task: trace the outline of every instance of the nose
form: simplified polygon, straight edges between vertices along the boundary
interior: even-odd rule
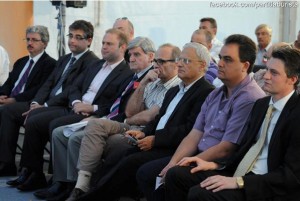
[[[224,63],[222,58],[220,58],[217,64],[219,68],[222,67],[223,67]]]
[[[265,74],[263,75],[263,79],[267,79],[266,80],[270,79],[270,74],[269,70],[266,70]]]

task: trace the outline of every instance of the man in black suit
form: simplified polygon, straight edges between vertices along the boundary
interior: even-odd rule
[[[49,138],[49,132],[44,132],[50,130],[51,134],[51,128],[58,126],[77,122],[87,117],[95,114],[106,115],[113,102],[131,79],[132,74],[133,74],[124,60],[124,54],[127,48],[128,40],[125,34],[115,29],[108,29],[103,38],[101,51],[105,61],[97,61],[90,64],[87,70],[78,77],[73,85],[68,92],[69,107],[61,106],[51,107],[46,111],[39,114],[35,114],[36,110],[30,111],[25,127],[26,132],[24,140],[22,156],[20,164],[23,172],[19,178],[7,183],[14,186],[23,191],[33,190],[44,186],[45,178],[43,172],[43,150]],[[78,33],[70,33],[76,38]],[[24,178],[28,178],[24,182]],[[19,182],[21,178],[22,182]]]
[[[136,152],[126,157],[118,164],[118,168],[109,180],[95,190],[82,197],[82,200],[93,200],[97,197],[101,197],[102,200],[113,200],[123,195],[132,195],[136,189],[136,181],[135,176],[136,172],[140,166],[149,161],[167,156],[172,155],[181,141],[188,133],[191,129],[200,110],[201,106],[208,94],[215,88],[205,80],[204,75],[209,64],[210,58],[209,52],[203,45],[196,43],[187,43],[184,47],[180,55],[176,60],[178,63],[178,75],[182,80],[179,86],[171,88],[165,96],[161,109],[155,119],[151,122],[141,131],[129,130],[126,134],[134,136],[137,140]]]
[[[209,162],[195,158],[186,163],[169,170],[166,177],[166,199],[172,201],[180,200],[199,201],[219,201],[217,200],[239,201],[246,200],[273,201],[299,200],[300,176],[300,166],[299,149],[300,137],[299,133],[300,103],[300,99],[295,90],[299,82],[300,62],[300,51],[289,48],[279,48],[272,53],[272,56],[267,63],[267,70],[264,76],[265,83],[263,87],[271,96],[260,99],[256,102],[252,110],[248,122],[245,126],[245,136],[239,149],[226,163],[219,163],[223,161]],[[196,167],[191,167],[190,162],[196,163]],[[214,170],[212,171],[201,171],[203,170]]]
[[[71,24],[69,28],[71,33],[77,38],[83,38],[77,41],[69,37],[69,46],[72,53],[69,54],[59,59],[56,67],[51,74],[47,73],[48,78],[39,90],[31,102],[19,102],[7,105],[3,109],[1,117],[0,136],[0,176],[9,176],[16,175],[15,157],[16,149],[16,145],[20,128],[23,124],[25,120],[27,111],[37,110],[35,114],[39,114],[45,110],[48,110],[50,106],[55,106],[59,105],[66,106],[68,105],[67,97],[68,91],[70,87],[78,76],[86,67],[89,62],[98,60],[98,57],[92,52],[88,50],[93,38],[93,27],[91,23],[82,20],[78,20]],[[27,38],[29,45],[36,45],[38,38],[34,38],[31,35],[31,38]],[[70,67],[72,67],[69,72],[67,71],[71,57],[74,57],[78,60]],[[43,65],[47,66],[48,65],[45,61]],[[76,31],[77,35],[74,34]]]
[[[30,55],[21,58],[16,61],[13,67],[13,69],[9,74],[9,76],[5,83],[0,87],[0,105],[5,105],[16,102],[26,101],[30,101],[34,96],[53,70],[56,64],[56,61],[48,55],[45,51],[49,41],[49,35],[47,27],[38,25],[34,26],[26,28],[26,36],[25,40],[27,44],[27,49]]]

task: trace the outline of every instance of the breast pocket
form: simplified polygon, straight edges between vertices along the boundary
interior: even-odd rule
[[[212,132],[211,133],[212,137],[217,138],[215,139],[221,140],[223,137],[224,133],[226,129],[227,124],[229,116],[229,114],[222,111],[221,110],[213,122],[212,126],[213,126]]]

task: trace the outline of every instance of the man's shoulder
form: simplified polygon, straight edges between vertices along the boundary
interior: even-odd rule
[[[239,95],[244,97],[244,98],[252,101],[256,101],[258,99],[265,97],[266,95],[265,93],[253,78],[251,78],[250,82],[249,82],[243,86],[241,90],[239,91]]]

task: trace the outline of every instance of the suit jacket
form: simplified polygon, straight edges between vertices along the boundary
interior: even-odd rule
[[[300,178],[300,159],[299,155],[300,151],[300,137],[299,133],[300,127],[299,123],[300,115],[300,98],[295,92],[286,104],[276,124],[270,141],[268,153],[268,173],[263,175],[250,175],[244,176],[245,190],[247,200],[269,200],[276,201],[299,200]],[[257,100],[253,108],[247,125],[244,139],[240,149],[232,159],[228,161],[227,170],[234,172],[239,163],[250,148],[256,141],[256,137],[263,122],[270,101],[270,97],[266,97],[261,99]]]
[[[90,63],[98,61],[99,59],[92,51],[88,51],[82,55],[74,64],[70,73],[65,81],[63,82],[62,87],[62,93],[59,94],[49,99],[49,96],[53,88],[55,87],[64,71],[65,68],[70,59],[72,54],[71,53],[65,56],[61,57],[57,63],[56,67],[52,73],[44,84],[40,89],[34,98],[33,101],[37,102],[42,105],[46,102],[48,106],[67,106],[68,104],[68,98],[67,100],[68,91],[73,83],[74,83],[74,81]]]
[[[153,149],[169,149],[173,153],[177,148],[184,137],[191,131],[201,107],[205,100],[208,95],[214,88],[211,84],[206,81],[204,77],[203,77],[193,84],[193,85],[184,95],[175,108],[167,122],[164,128],[160,130],[155,130],[158,124],[161,117],[165,114],[168,107],[170,103],[179,91],[179,86],[176,86],[170,89],[166,94],[161,108],[158,114],[153,121],[148,124],[142,131],[147,135],[155,135],[155,137]]]
[[[26,101],[30,101],[35,95],[39,89],[43,84],[51,73],[55,67],[56,63],[56,60],[51,57],[45,52],[44,52],[31,71],[25,85],[24,91],[13,98],[15,98],[17,102]],[[9,74],[9,76],[5,83],[0,87],[0,95],[5,95],[9,96],[15,84],[18,79],[20,74],[25,66],[27,61],[29,60],[29,56],[25,56],[17,60],[14,64],[13,69]]]
[[[134,87],[133,89],[129,90],[122,96],[119,107],[119,111],[118,115],[112,118],[111,120],[118,121],[118,122],[122,122],[127,118],[125,112],[126,106],[128,101],[130,97],[133,93],[135,91]],[[136,82],[140,82],[145,76],[149,71],[150,70],[154,68],[152,67],[148,69]],[[133,76],[134,75],[132,75],[129,80],[128,84],[124,85],[121,93],[125,90],[130,81],[132,80]]]
[[[126,62],[122,61],[107,77],[98,91],[93,101],[92,105],[98,105],[98,109],[95,113],[101,117],[108,114],[111,106],[117,98],[122,92],[130,81],[133,74]],[[68,96],[70,105],[74,100],[82,100],[83,95],[87,92],[94,78],[101,69],[105,61],[101,60],[90,65],[88,69],[77,79],[75,84],[72,87]]]

